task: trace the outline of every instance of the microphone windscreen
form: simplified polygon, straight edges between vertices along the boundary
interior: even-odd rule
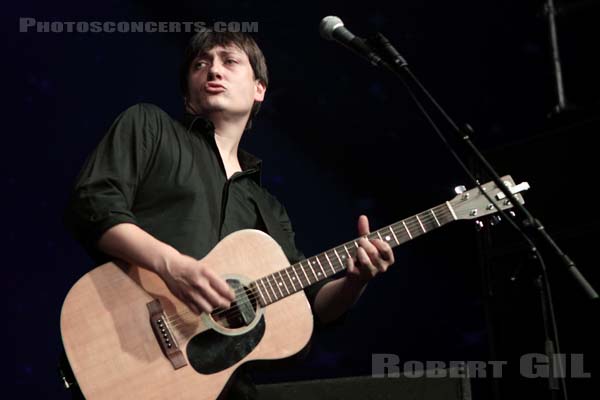
[[[335,29],[339,27],[344,25],[342,21],[339,17],[335,16],[327,16],[322,19],[319,27],[320,33],[322,37],[328,40],[333,40],[332,34]]]

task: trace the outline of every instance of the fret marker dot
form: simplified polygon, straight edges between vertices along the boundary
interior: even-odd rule
[[[388,235],[389,236],[385,236],[385,240],[388,241],[390,241],[390,236]]]
[[[318,272],[317,275],[321,275],[321,272]]]
[[[316,261],[311,262],[314,264],[312,265],[316,264]]]
[[[282,284],[282,282],[279,282],[279,286],[283,285]]]

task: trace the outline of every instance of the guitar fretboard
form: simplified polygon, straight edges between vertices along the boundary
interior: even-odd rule
[[[347,264],[347,258],[354,257],[359,246],[358,238],[298,262],[272,274],[263,277],[253,282],[251,286],[256,292],[262,307],[273,303],[327,278],[345,269]],[[392,248],[438,228],[456,219],[450,204],[447,202],[438,206],[370,233],[366,238],[371,239],[379,239],[389,244]]]

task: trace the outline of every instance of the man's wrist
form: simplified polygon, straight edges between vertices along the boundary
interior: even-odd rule
[[[343,278],[344,280],[344,287],[352,291],[359,292],[361,292],[366,286],[369,280],[367,279],[363,279],[357,276],[348,274]]]
[[[164,249],[160,252],[153,266],[155,272],[161,276],[164,276],[165,273],[171,273],[171,267],[184,257],[188,257],[182,254],[174,248],[172,246],[166,245]]]

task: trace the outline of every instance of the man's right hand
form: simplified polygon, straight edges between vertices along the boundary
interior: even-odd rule
[[[235,298],[234,293],[225,280],[220,277],[205,264],[200,261],[185,255],[181,255],[173,259],[171,259],[159,273],[171,292],[197,314],[204,312],[210,313],[216,308],[229,308],[231,303]]]
[[[175,248],[160,241],[136,225],[128,223],[121,223],[110,228],[102,235],[98,242],[98,248],[105,253],[127,262],[150,270],[158,274],[167,285],[170,291],[193,311],[199,314],[203,312],[211,312],[218,307],[228,308],[235,297],[233,291],[224,280],[201,261],[180,253]]]

